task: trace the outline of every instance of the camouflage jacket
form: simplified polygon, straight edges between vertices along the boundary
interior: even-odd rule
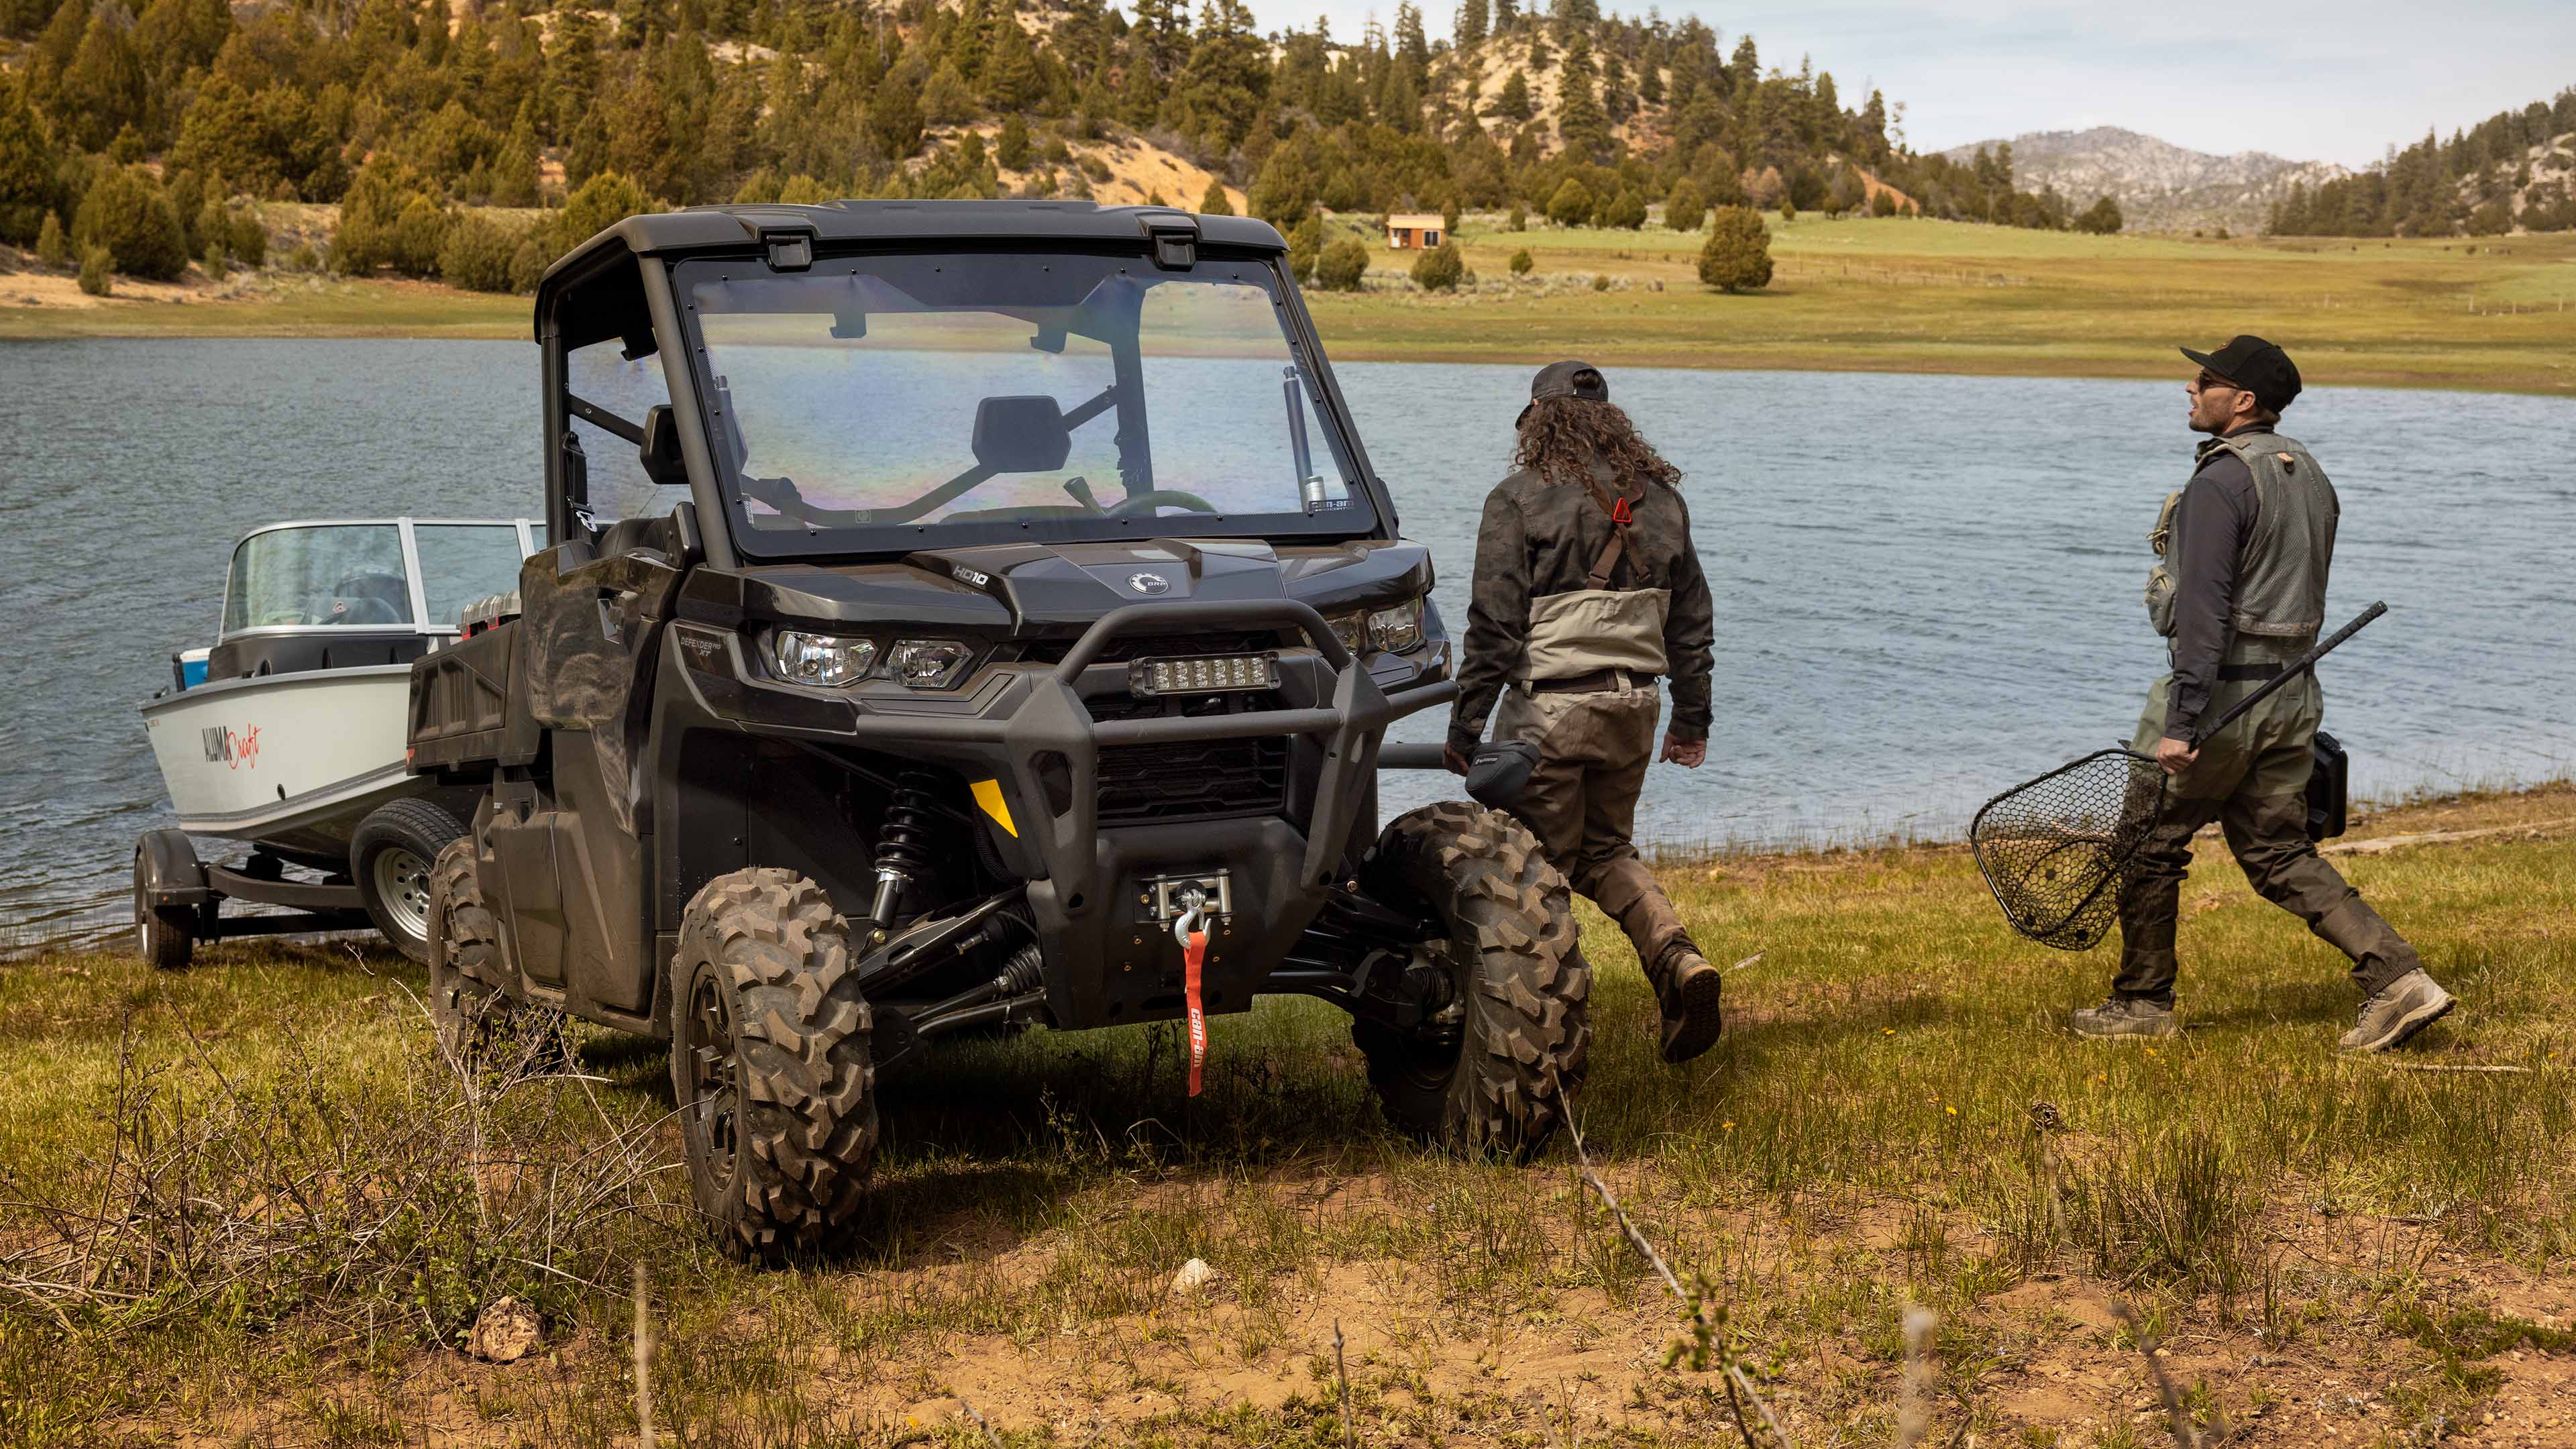
[[[1514,472],[1491,492],[1483,509],[1465,642],[1448,742],[1463,752],[1472,751],[1503,688],[1530,675],[1528,650],[1534,602],[1588,590],[1588,575],[1611,540],[1613,522],[1587,490],[1577,486],[1552,486],[1530,470]],[[1594,472],[1606,489],[1629,499],[1633,519],[1626,548],[1610,579],[1612,590],[1668,593],[1660,639],[1672,697],[1671,731],[1683,739],[1705,738],[1711,721],[1713,605],[1691,537],[1688,507],[1677,491],[1659,484],[1622,484],[1603,466]]]

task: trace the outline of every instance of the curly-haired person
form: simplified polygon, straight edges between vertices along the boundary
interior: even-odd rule
[[[1491,492],[1483,510],[1457,699],[1444,752],[1449,769],[1465,774],[1491,714],[1496,740],[1534,744],[1540,757],[1518,801],[1510,807],[1573,886],[1620,922],[1660,1003],[1662,1059],[1681,1063],[1707,1050],[1721,1034],[1721,975],[1704,957],[1632,843],[1634,816],[1662,714],[1657,679],[1669,676],[1674,709],[1659,758],[1691,769],[1704,762],[1711,711],[1713,615],[1676,469],[1644,440],[1590,365],[1566,360],[1540,370],[1518,424],[1517,469]]]

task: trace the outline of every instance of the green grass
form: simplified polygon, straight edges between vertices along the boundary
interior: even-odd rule
[[[1488,289],[1455,297],[1428,297],[1399,285],[1411,256],[1372,250],[1377,291],[1309,297],[1330,349],[1343,360],[1514,362],[1577,354],[1605,365],[2180,378],[2175,346],[2257,331],[2292,349],[2312,385],[2428,386],[2576,396],[2576,234],[2469,241],[2095,237],[1956,223],[1807,216],[1774,228],[1775,281],[1761,293],[1722,297],[1697,284],[1694,263],[1704,233],[1550,228],[1507,233],[1469,218],[1458,238]],[[86,309],[0,305],[0,338],[99,335],[455,336],[525,339],[529,329],[527,299],[460,293],[435,285],[268,274],[243,300],[197,300],[184,305],[129,298]],[[1531,282],[1504,287],[1510,254],[1526,246],[1537,262]],[[1622,284],[1596,294],[1587,284],[1598,274]]]
[[[434,1061],[403,963],[342,948],[233,944],[168,977],[111,955],[51,956],[1,967],[0,1445],[149,1441],[631,1443],[630,1270],[650,1271],[657,1422],[692,1445],[982,1443],[969,1404],[1012,1443],[1340,1445],[1337,1324],[1364,1443],[1686,1444],[1733,1435],[1714,1375],[1661,1366],[1681,1322],[1557,1143],[1527,1166],[1443,1160],[1382,1128],[1337,1012],[1297,999],[1216,1021],[1206,1095],[1190,1100],[1170,1028],[964,1042],[883,1083],[886,1147],[854,1254],[764,1274],[720,1260],[682,1210],[664,1057],[650,1042],[586,1032],[579,1080],[538,1083],[479,1104]],[[2184,1037],[2122,1048],[2069,1038],[2063,1012],[2100,995],[2110,952],[2066,957],[2009,938],[1962,851],[1937,848],[1665,862],[1664,877],[1713,957],[1763,957],[1730,981],[1727,1040],[1688,1069],[1652,1060],[1652,1005],[1622,938],[1586,908],[1598,1042],[1578,1108],[1595,1161],[1678,1272],[1713,1284],[1730,1338],[1802,1444],[1891,1442],[1908,1302],[1933,1308],[1932,1442],[2150,1444],[2162,1437],[2139,1338],[2157,1343],[2193,1417],[2314,1441],[2327,1425],[2392,1444],[2486,1414],[2550,1416],[2540,1356],[2576,1352],[2576,1043],[2564,1005],[2576,983],[2576,881],[2565,869],[2576,791],[2564,788],[2391,811],[2357,833],[2490,830],[2474,839],[2337,858],[2466,1003],[2399,1062],[2340,1060],[2331,1047],[2353,1006],[2339,958],[2249,892],[2214,840],[2185,893]],[[480,1304],[507,1292],[542,1306],[551,1342],[536,1362],[481,1366],[450,1347]],[[23,1279],[104,1217],[91,1289],[30,1292]],[[532,1211],[577,1180],[615,1203],[580,1220]],[[1165,1284],[1194,1255],[1220,1271],[1213,1294],[1174,1301]],[[223,1244],[278,1245],[274,1255],[217,1266]],[[600,1169],[602,1140],[635,1147],[623,1171]]]
[[[2065,376],[2180,378],[2176,344],[2254,331],[2290,347],[2311,384],[2444,387],[2576,394],[2576,250],[2576,235],[2490,241],[2231,241],[2085,236],[1949,223],[1773,217],[1775,278],[1763,292],[1724,297],[1696,283],[1697,233],[1544,229],[1515,233],[1461,227],[1470,268],[1495,286],[1449,299],[1402,289],[1310,297],[1329,348],[1341,359],[1508,361],[1577,354],[1604,364]],[[1504,287],[1510,254],[1527,247],[1536,265],[1530,282]],[[1400,277],[1402,260],[1378,251],[1380,272]],[[1622,284],[1603,294],[1581,285],[1597,275]]]

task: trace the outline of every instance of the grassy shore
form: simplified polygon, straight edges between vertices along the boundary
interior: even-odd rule
[[[1578,354],[1604,364],[2118,377],[2171,376],[2176,342],[2256,330],[2293,348],[2313,384],[2452,387],[2576,396],[2576,234],[2473,240],[2358,241],[2093,237],[1954,223],[1809,217],[1771,223],[1776,279],[1761,294],[1718,296],[1695,281],[1700,233],[1544,228],[1516,234],[1468,220],[1460,238],[1482,286],[1456,296],[1424,296],[1399,280],[1410,255],[1377,251],[1371,291],[1310,298],[1332,354],[1342,359],[1522,362],[1544,355]],[[60,277],[0,273],[0,338],[130,335],[309,335],[527,337],[527,301],[425,285],[270,273],[225,287],[144,288],[92,304]],[[1534,254],[1531,278],[1513,283],[1507,261],[1524,246]]]
[[[1190,1100],[1170,1029],[966,1042],[883,1084],[886,1140],[861,1246],[847,1258],[758,1273],[715,1257],[685,1213],[664,1056],[648,1042],[585,1032],[574,1075],[492,1090],[439,1065],[404,963],[347,947],[236,943],[164,977],[116,955],[53,955],[0,970],[0,1443],[632,1444],[635,1265],[644,1265],[654,1422],[687,1445],[966,1445],[1003,1444],[1335,1445],[1376,1444],[1711,1444],[1736,1437],[1718,1372],[1666,1359],[1681,1320],[1558,1142],[1523,1167],[1431,1157],[1381,1127],[1338,1014],[1294,999],[1216,1021],[1206,1095]],[[2576,982],[2576,788],[2390,810],[2360,823],[2340,865],[2420,946],[2466,1007],[2395,1060],[2340,1060],[2331,1045],[2353,1006],[2337,957],[2251,894],[2215,845],[2185,892],[2186,1035],[2165,1045],[2101,1046],[2067,1036],[2062,1013],[2100,992],[2109,953],[2070,958],[2014,941],[1957,848],[1665,862],[1664,876],[1713,955],[1761,958],[1731,978],[1728,1039],[1686,1070],[1652,1061],[1650,1001],[1623,940],[1587,911],[1599,1043],[1577,1112],[1601,1173],[1679,1274],[1724,1310],[1719,1333],[1800,1445],[1898,1443],[1910,1307],[1935,1314],[1919,1363],[1929,1444],[2141,1447],[2165,1436],[2160,1375],[2190,1420],[2264,1444],[2576,1443],[2576,1038],[2566,1006]],[[518,1363],[482,1363],[456,1347],[486,1306],[510,1294],[542,1314],[546,1342]],[[1217,1277],[1187,1297],[1168,1284],[1194,1256]]]

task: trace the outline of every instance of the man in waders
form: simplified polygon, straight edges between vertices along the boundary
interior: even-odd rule
[[[1711,711],[1713,613],[1674,468],[1647,445],[1590,366],[1567,360],[1540,370],[1519,421],[1515,471],[1491,492],[1483,510],[1460,683],[1444,755],[1451,770],[1465,774],[1491,711],[1497,741],[1526,741],[1541,756],[1511,812],[1533,831],[1550,863],[1624,928],[1659,999],[1662,1059],[1679,1063],[1703,1053],[1721,1034],[1721,975],[1701,954],[1631,841],[1636,804],[1656,745],[1659,676],[1670,675],[1674,709],[1660,759],[1694,769],[1704,761]]]
[[[2188,486],[2168,498],[2150,542],[2160,560],[2150,573],[2146,601],[2153,626],[2168,640],[2172,672],[2152,689],[2132,748],[2155,757],[2170,776],[2165,814],[2138,853],[2120,904],[2123,956],[2107,1002],[2073,1013],[2072,1028],[2084,1036],[2171,1036],[2180,1029],[2174,1009],[2176,916],[2194,832],[2215,820],[2254,888],[2352,959],[2352,978],[2365,997],[2357,1024],[2340,1039],[2344,1050],[2374,1053],[2397,1045],[2450,1010],[2454,1001],[2423,969],[2417,954],[2317,853],[2306,832],[2306,792],[2323,702],[2314,674],[2284,686],[2195,751],[2188,742],[2200,718],[2221,714],[2312,647],[2321,627],[2339,510],[2336,493],[2312,454],[2274,426],[2301,389],[2300,375],[2279,346],[2241,335],[2213,353],[2182,352],[2202,369],[2186,387],[2191,429],[2207,435]]]

